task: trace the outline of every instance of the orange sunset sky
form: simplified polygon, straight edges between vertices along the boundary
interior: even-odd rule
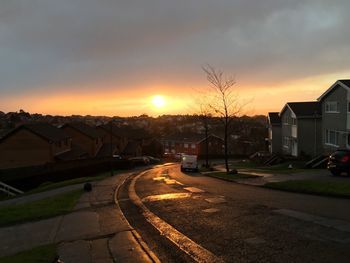
[[[4,1],[0,3],[0,111],[8,112],[23,109],[32,113],[67,115],[75,114],[92,115],[125,116],[145,114],[151,115],[195,113],[193,106],[199,91],[207,90],[208,84],[202,67],[208,64],[235,77],[237,83],[234,88],[242,102],[249,101],[243,113],[248,115],[265,114],[269,111],[280,111],[286,102],[315,100],[338,79],[350,79],[350,67],[347,61],[350,47],[349,11],[350,3],[344,0],[326,1],[307,0],[301,1],[258,0],[246,1],[203,0],[181,1],[87,1],[80,0],[44,1],[31,0],[27,1]],[[156,95],[161,96],[160,102],[153,102]]]

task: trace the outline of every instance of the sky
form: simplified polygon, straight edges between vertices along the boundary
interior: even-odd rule
[[[338,79],[350,79],[350,64],[348,60],[350,52],[350,0],[202,0],[130,0],[126,1],[114,0],[2,0],[0,4],[0,111],[8,112],[22,109],[34,113],[61,115],[82,114],[116,116],[178,114],[192,113],[198,92],[208,90],[208,83],[202,67],[208,64],[235,78],[234,89],[239,99],[247,103],[243,113],[250,115],[265,114],[269,111],[280,111],[286,102],[315,100]],[[164,103],[153,105],[155,95],[163,96]]]

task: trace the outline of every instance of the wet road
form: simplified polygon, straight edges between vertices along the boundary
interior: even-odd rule
[[[127,182],[119,194],[119,198],[122,209],[131,224],[141,235],[151,248],[163,262],[180,262],[203,261],[212,255],[217,258],[213,261],[243,262],[349,262],[350,254],[350,227],[341,227],[350,225],[349,200],[322,197],[282,192],[231,183],[195,174],[185,174],[180,172],[179,166],[165,166],[150,170],[136,180]],[[196,258],[190,244],[172,233],[174,229],[190,240],[202,250]],[[138,206],[134,205],[129,196],[130,182],[135,189],[135,193],[148,213]],[[162,226],[153,223],[149,218],[149,213],[155,216],[157,222],[164,222],[172,227],[159,230]],[[169,241],[174,235],[177,242]]]

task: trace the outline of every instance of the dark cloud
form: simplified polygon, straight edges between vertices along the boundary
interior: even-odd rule
[[[148,1],[66,0],[15,0],[0,2],[0,88],[2,94],[14,93],[39,89],[44,90],[51,86],[57,87],[74,86],[85,88],[95,83],[116,82],[119,88],[155,82],[177,82],[200,81],[204,79],[200,67],[205,64],[209,63],[235,73],[239,79],[245,79],[250,81],[271,83],[277,81],[334,72],[350,69],[346,60],[349,50],[350,30],[348,13],[350,2],[343,0],[326,1],[308,0],[281,1],[277,0],[216,0],[181,0],[175,1],[153,0]]]

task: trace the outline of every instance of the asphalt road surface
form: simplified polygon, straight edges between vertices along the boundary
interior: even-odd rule
[[[138,232],[162,262],[193,262],[197,261],[210,262],[214,261],[235,262],[350,262],[350,200],[323,197],[277,191],[251,186],[242,185],[204,176],[197,173],[181,173],[178,165],[160,166],[126,182],[120,190],[118,197],[121,208],[130,223]],[[130,196],[132,185],[144,208],[135,204]],[[153,213],[156,223],[152,223],[152,217],[148,215]],[[188,243],[183,237],[188,238],[194,243]],[[177,231],[183,236],[179,237],[173,231]],[[161,229],[158,224],[168,226]],[[216,257],[210,258],[211,253]],[[144,211],[149,209],[149,214]]]

